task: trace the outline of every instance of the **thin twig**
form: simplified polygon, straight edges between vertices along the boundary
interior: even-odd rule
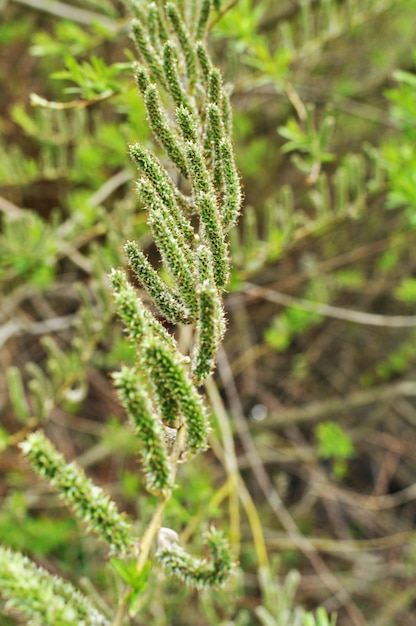
[[[261,298],[268,301],[285,306],[297,308],[317,314],[359,324],[390,328],[404,328],[416,326],[416,315],[408,316],[399,315],[395,316],[372,314],[360,311],[347,309],[335,306],[319,303],[297,298],[283,293],[249,283],[244,283],[243,288],[245,294],[257,298]]]
[[[102,25],[111,32],[116,32],[120,28],[115,21],[101,14],[71,6],[65,3],[60,2],[56,0],[12,0],[16,3],[24,5],[36,10],[48,13],[56,17],[73,21],[85,25],[90,25],[96,23]]]
[[[309,536],[308,540],[315,549],[328,553],[359,552],[363,552],[381,550],[388,550],[392,548],[412,543],[416,538],[416,532],[412,530],[395,533],[388,536],[369,539],[349,540],[335,539]],[[275,535],[265,538],[269,548],[284,550],[291,550],[297,547],[296,543],[287,535]]]
[[[132,180],[133,174],[131,170],[126,169],[122,169],[107,180],[105,182],[88,200],[88,205],[92,207],[96,207],[100,205],[120,187]]]
[[[5,198],[0,196],[0,211],[9,217],[14,219],[18,218],[22,216],[22,209],[11,202]]]
[[[50,101],[42,97],[35,93],[30,93],[30,100],[31,106],[55,110],[82,109],[108,100],[119,93],[110,89],[93,98],[78,100],[73,100],[64,102],[56,101]]]
[[[18,320],[13,320],[5,324],[0,331],[0,348],[10,339],[15,336],[23,334],[38,335],[53,333],[69,328],[74,325],[78,315],[73,314],[64,316],[53,318],[42,321],[28,323]]]
[[[401,382],[365,390],[360,390],[352,393],[347,396],[339,398],[335,398],[319,402],[311,403],[305,406],[288,409],[282,409],[281,412],[269,415],[262,424],[271,427],[276,427],[290,424],[310,422],[322,419],[330,415],[337,414],[374,403],[382,403],[403,396],[416,397],[416,382],[412,381],[401,381]]]
[[[260,567],[269,568],[269,561],[263,533],[262,524],[255,505],[249,492],[239,472],[238,463],[233,439],[228,416],[217,387],[212,378],[209,378],[205,383],[206,390],[214,413],[217,419],[220,428],[224,449],[224,463],[233,491],[237,493],[241,501],[247,516],[252,534],[256,554]]]

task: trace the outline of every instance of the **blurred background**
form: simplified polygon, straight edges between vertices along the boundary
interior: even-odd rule
[[[209,45],[233,97],[236,157],[245,189],[242,219],[232,235],[233,276],[225,301],[229,325],[214,380],[221,395],[209,394],[213,412],[212,450],[181,469],[181,483],[167,511],[168,520],[190,545],[209,520],[229,528],[233,542],[240,547],[240,568],[231,590],[201,597],[161,578],[137,619],[137,624],[167,625],[218,624],[281,626],[273,595],[265,597],[255,525],[246,511],[237,511],[225,487],[232,471],[219,415],[224,410],[230,419],[239,470],[255,504],[270,562],[272,592],[291,595],[276,586],[292,568],[300,572],[296,601],[311,609],[319,605],[338,613],[338,625],[414,626],[416,606],[416,141],[416,0],[224,0],[221,13],[213,20]],[[155,501],[143,491],[132,439],[111,384],[110,373],[132,358],[115,315],[106,277],[111,268],[126,265],[121,246],[126,239],[138,239],[145,250],[152,250],[145,215],[134,194],[135,169],[127,154],[128,142],[140,141],[154,148],[130,68],[136,52],[129,38],[129,14],[123,4],[114,0],[55,2],[48,0],[0,0],[0,278],[1,282],[0,475],[0,540],[68,578],[77,575],[111,598],[114,582],[103,566],[101,548],[75,524],[49,489],[30,472],[15,446],[31,428],[40,424],[68,459],[75,459],[131,514],[146,523]],[[266,602],[270,621],[257,608]],[[177,330],[179,340],[187,343],[184,329]],[[0,626],[17,623],[0,616]]]

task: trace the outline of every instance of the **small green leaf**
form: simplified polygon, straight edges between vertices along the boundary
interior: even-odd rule
[[[141,597],[146,587],[150,571],[152,567],[152,561],[147,561],[143,568],[137,574],[133,587],[132,591],[129,596],[129,616],[134,617],[139,610]]]
[[[400,284],[395,291],[395,297],[400,301],[409,303],[416,302],[416,278],[407,277],[402,280]]]
[[[138,611],[139,610],[140,602],[142,594],[142,589],[134,589],[129,595],[129,613],[130,617],[134,617]]]
[[[134,561],[126,561],[115,557],[110,559],[111,564],[117,573],[123,581],[130,585],[134,584],[135,573],[132,566],[136,565]]]
[[[16,367],[9,367],[6,374],[7,378],[9,393],[11,402],[16,415],[20,421],[25,422],[27,421],[30,415],[30,410],[27,401],[23,382],[20,370]]]
[[[354,446],[349,435],[337,423],[329,422],[322,422],[316,429],[318,456],[323,459],[331,458],[338,459],[347,459],[353,457],[355,453]]]

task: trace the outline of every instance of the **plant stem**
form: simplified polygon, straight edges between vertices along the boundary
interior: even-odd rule
[[[142,537],[140,544],[140,549],[137,564],[138,572],[142,569],[146,563],[154,540],[161,526],[166,505],[171,495],[172,491],[169,491],[169,493],[160,499],[153,513],[153,515]]]
[[[231,497],[236,497],[240,499],[248,518],[252,534],[257,558],[260,567],[269,568],[269,561],[261,522],[256,507],[246,486],[240,474],[236,454],[234,441],[231,430],[229,418],[215,382],[211,377],[205,381],[205,387],[212,407],[220,428],[222,440],[224,448],[224,460],[228,477],[231,484]]]
[[[154,541],[161,526],[166,506],[173,492],[173,487],[163,495],[159,499],[152,516],[144,532],[140,541],[139,554],[137,560],[137,569],[139,573],[147,563],[152,547]],[[180,427],[177,432],[176,440],[169,460],[171,464],[173,479],[177,471],[177,465],[185,446],[186,436],[185,428]],[[119,604],[111,626],[122,626],[125,617],[128,609],[130,594],[128,590],[121,599]]]
[[[146,563],[154,540],[161,526],[165,509],[173,491],[173,487],[162,496],[161,496],[140,542],[139,553],[137,564],[138,572],[142,569]],[[177,431],[177,436],[170,458],[172,474],[174,480],[177,470],[177,463],[184,449],[186,433],[184,428],[180,427]]]

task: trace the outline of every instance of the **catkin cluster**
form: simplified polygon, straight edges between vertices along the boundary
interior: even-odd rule
[[[116,304],[136,356],[134,366],[123,366],[113,376],[116,389],[139,443],[146,488],[165,503],[173,490],[177,463],[206,448],[208,426],[203,399],[198,389],[212,370],[225,327],[222,295],[229,280],[230,267],[228,232],[238,218],[241,201],[240,181],[235,164],[231,136],[231,106],[220,73],[211,63],[204,41],[212,11],[219,11],[219,0],[178,0],[174,2],[130,0],[134,16],[132,35],[140,54],[140,61],[135,68],[136,82],[146,108],[149,124],[163,156],[158,157],[143,145],[130,145],[130,153],[140,172],[137,190],[148,216],[148,224],[160,256],[161,266],[158,271],[135,241],[127,241],[125,249],[130,268],[150,297],[158,313],[149,311],[122,269],[113,269],[111,283]],[[64,502],[91,532],[106,543],[120,570],[126,569],[119,559],[139,554],[138,567],[142,559],[143,542],[134,537],[134,526],[104,491],[90,480],[76,463],[68,463],[42,432],[38,431],[29,435],[21,445],[22,452],[38,474],[48,480]],[[104,626],[109,623],[85,596],[68,583],[40,568],[21,554],[0,547],[0,590],[7,607],[28,617],[32,624],[72,626]],[[157,556],[162,566],[185,582],[198,588],[220,584],[226,579],[232,566],[228,544],[221,533],[212,530],[207,537],[212,559],[201,559],[188,554],[176,541],[159,549]],[[189,324],[194,326],[194,340],[189,354],[181,354],[174,337],[165,328],[164,321],[174,324]],[[132,579],[133,590],[121,603],[123,615],[141,574],[139,570]],[[150,523],[147,532],[149,550],[158,527]]]
[[[127,241],[125,248],[130,268],[149,295],[160,315],[158,319],[148,311],[122,271],[113,271],[112,283],[119,311],[137,355],[137,365],[118,371],[114,377],[119,396],[129,415],[131,423],[142,443],[142,460],[148,487],[154,494],[171,488],[172,469],[166,444],[166,428],[186,431],[181,452],[194,453],[206,448],[207,426],[202,401],[197,389],[214,368],[216,355],[225,330],[222,294],[229,280],[230,266],[228,232],[238,218],[241,201],[241,189],[231,141],[231,106],[219,70],[212,65],[204,40],[212,8],[210,0],[188,2],[132,2],[135,17],[132,32],[141,58],[135,69],[136,81],[146,109],[150,127],[164,157],[158,158],[142,144],[131,144],[130,153],[140,172],[137,190],[148,216],[148,223],[162,263],[159,271],[135,242]],[[193,345],[189,355],[180,355],[175,341],[166,331],[160,318],[172,324],[192,324],[195,328]]]

